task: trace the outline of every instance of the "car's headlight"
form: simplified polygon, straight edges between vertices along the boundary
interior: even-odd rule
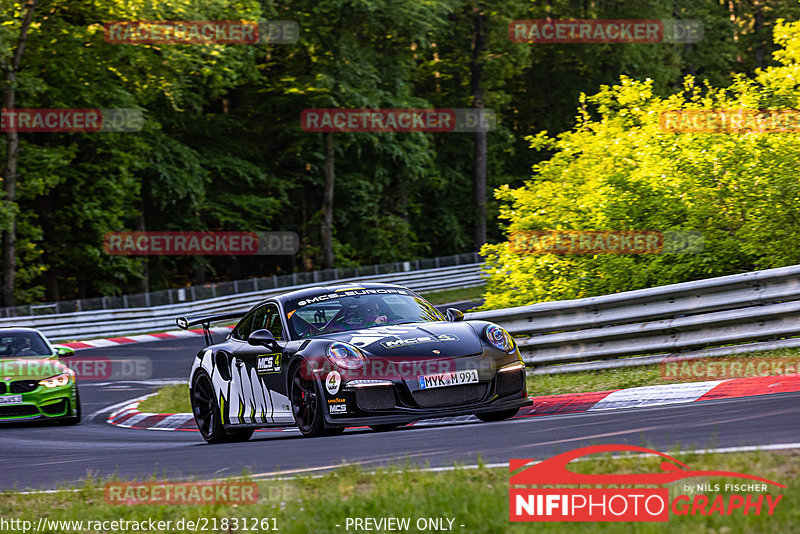
[[[327,358],[334,364],[345,369],[357,369],[363,367],[366,361],[365,357],[361,351],[355,347],[346,343],[340,342],[335,342],[328,346],[326,353]]]
[[[67,373],[63,374],[46,379],[40,381],[39,384],[48,388],[52,388],[59,387],[67,385],[70,381],[71,375]]]
[[[490,324],[485,327],[484,334],[485,339],[494,347],[504,352],[512,352],[515,348],[515,343],[511,335],[504,329],[498,325]]]

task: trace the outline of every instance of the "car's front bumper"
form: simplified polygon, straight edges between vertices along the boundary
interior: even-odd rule
[[[48,389],[41,385],[33,391],[19,394],[22,398],[22,402],[13,404],[0,404],[0,423],[10,423],[63,418],[77,416],[77,389],[73,383],[62,387]],[[1,397],[10,397],[17,394],[8,393],[0,396]]]
[[[459,416],[488,412],[500,412],[531,405],[532,401],[527,397],[524,367],[508,372],[495,372],[491,379],[475,384],[421,390],[409,380],[386,381],[384,385],[364,387],[344,387],[334,396],[323,396],[326,403],[324,410],[326,426],[333,427],[403,423],[424,419]]]
[[[375,415],[366,414],[353,417],[332,417],[329,413],[325,414],[326,425],[330,427],[342,427],[365,426],[387,424],[403,424],[424,419],[431,419],[469,415],[477,413],[505,411],[532,405],[532,400],[527,397],[523,398],[503,400],[478,406],[458,406],[428,410],[404,411],[400,413]]]

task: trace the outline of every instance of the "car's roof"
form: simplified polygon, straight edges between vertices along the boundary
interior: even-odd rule
[[[9,327],[0,327],[0,334],[11,333],[35,333],[40,335],[44,337],[42,333],[38,330],[33,328],[25,327],[20,327],[13,326]]]
[[[307,298],[315,295],[345,291],[349,290],[368,289],[396,289],[413,292],[407,288],[398,285],[381,283],[342,283],[323,286],[317,286],[300,289],[277,296],[266,300],[276,300],[283,302]]]

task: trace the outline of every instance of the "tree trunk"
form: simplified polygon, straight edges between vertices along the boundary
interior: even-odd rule
[[[475,246],[479,249],[486,241],[487,163],[487,131],[477,131],[474,137],[474,193],[475,215],[474,238]],[[482,109],[484,106],[482,84],[483,65],[481,57],[486,45],[486,22],[482,4],[478,2],[473,9],[473,39],[471,63],[471,89],[473,100],[473,108]]]
[[[763,68],[764,66],[766,53],[764,40],[762,36],[762,32],[764,23],[763,7],[760,1],[756,0],[754,3],[755,8],[754,19],[754,28],[753,28],[755,39],[754,62],[756,68]]]
[[[147,293],[150,291],[149,280],[149,257],[145,255],[141,257],[142,265],[142,275],[138,283],[138,291],[141,293]],[[146,231],[146,226],[144,212],[146,203],[142,202],[141,209],[136,221],[136,230],[140,232]]]
[[[334,135],[332,131],[325,134],[325,165],[324,167],[325,179],[322,210],[322,231],[323,269],[329,269],[334,267],[334,257],[332,240],[333,226],[333,208],[334,186],[335,177],[334,170]]]
[[[4,201],[10,221],[9,228],[2,232],[2,283],[0,289],[0,300],[3,306],[14,306],[15,273],[16,265],[15,257],[16,225],[16,198],[17,162],[19,139],[16,131],[6,131],[7,148],[6,159],[3,172],[3,176],[5,197]],[[3,109],[11,110],[15,108],[16,73],[19,67],[36,4],[36,0],[28,0],[16,48],[9,64],[5,65],[3,96]]]

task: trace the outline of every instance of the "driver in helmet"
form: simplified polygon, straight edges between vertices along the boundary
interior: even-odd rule
[[[387,323],[388,319],[386,315],[381,314],[377,300],[371,300],[366,302],[363,307],[363,312],[362,327],[369,327]]]

